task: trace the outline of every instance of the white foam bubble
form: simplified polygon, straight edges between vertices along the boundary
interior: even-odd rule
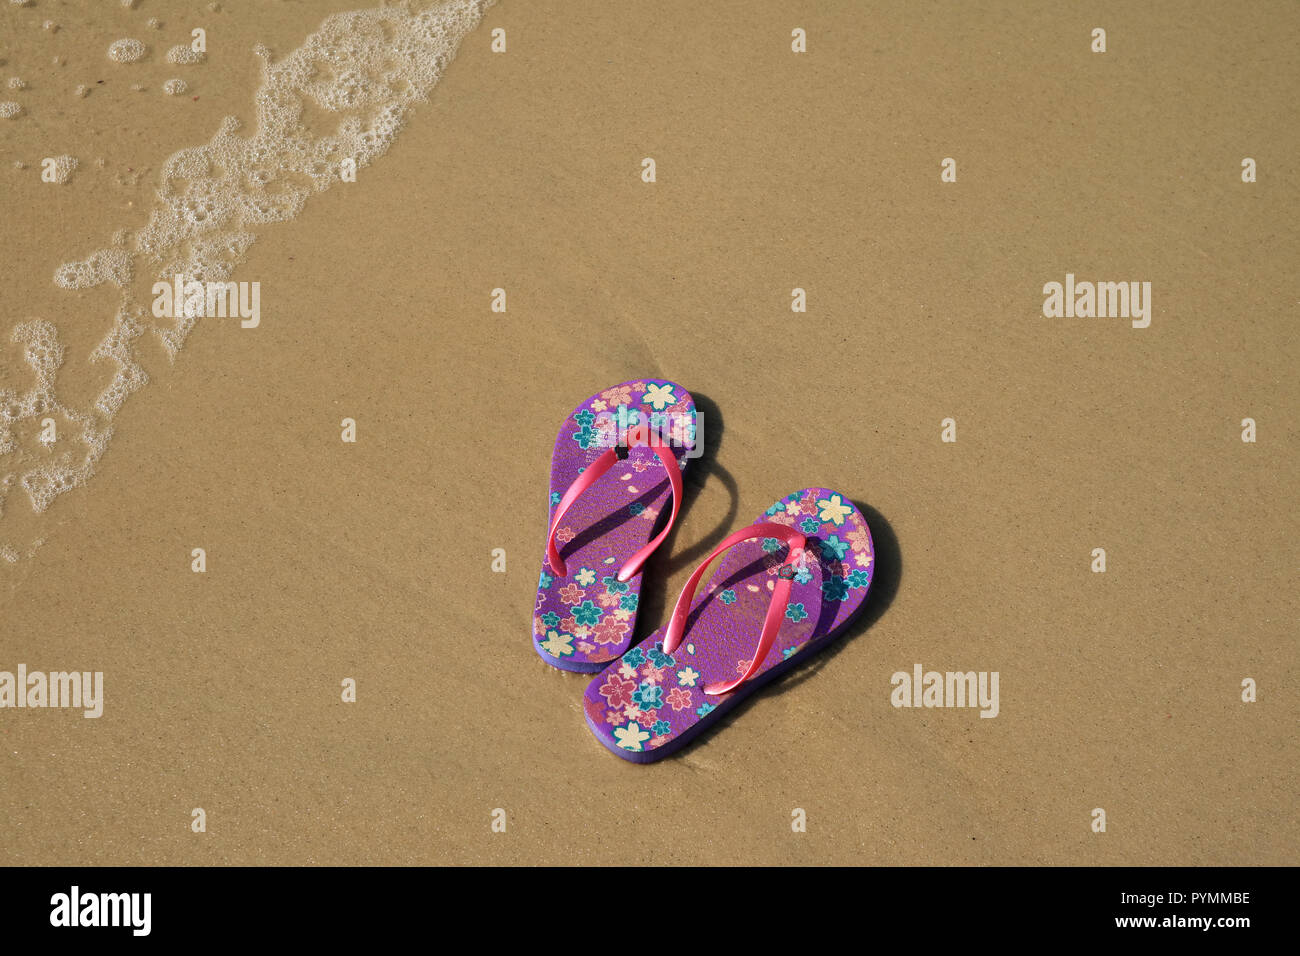
[[[203,62],[207,58],[205,54],[194,50],[188,45],[181,44],[170,47],[166,54],[166,62],[174,64],[191,64]]]
[[[79,165],[77,158],[70,155],[61,155],[53,158],[52,181],[57,184],[64,184]]]
[[[177,78],[173,78],[163,82],[162,89],[166,94],[174,96],[184,94],[188,88],[187,84],[183,79]]]
[[[22,112],[22,108],[19,103],[12,101],[4,101],[0,103],[0,118],[7,119],[11,119],[17,117]]]
[[[139,61],[145,56],[147,49],[143,42],[134,38],[124,38],[114,41],[108,48],[107,55],[110,60],[119,63],[130,63]]]
[[[55,272],[55,282],[63,289],[87,289],[108,281],[119,287],[125,287],[132,279],[133,261],[125,250],[118,248],[109,248],[96,251],[85,259],[62,264]]]

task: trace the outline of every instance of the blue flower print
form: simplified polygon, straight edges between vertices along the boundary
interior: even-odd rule
[[[619,581],[617,576],[612,575],[602,578],[602,582],[606,589],[607,593],[614,594],[626,593],[630,589],[630,585]]]
[[[828,602],[833,601],[842,601],[847,595],[848,589],[845,580],[835,576],[831,576],[824,581],[822,585],[823,600]]]
[[[715,705],[704,703],[696,711],[696,715],[700,717],[705,717],[715,709],[716,709]]]
[[[793,647],[785,648],[782,653],[784,660],[788,660],[800,650],[799,646],[795,646]]]
[[[769,516],[773,516],[779,513],[784,512],[785,508],[784,502],[778,501],[765,511],[765,515]]]
[[[665,720],[659,720],[654,723],[651,728],[652,733],[656,736],[662,736],[667,734],[671,729],[671,723]]]
[[[637,610],[639,598],[637,594],[625,594],[620,600],[619,607],[624,610],[633,611]]]
[[[848,543],[839,540],[837,535],[832,534],[820,543],[821,552],[823,557],[828,560],[833,553],[835,559],[843,561],[848,551]]]
[[[785,617],[796,623],[808,617],[808,614],[804,607],[803,603],[790,603],[786,609]]]
[[[870,577],[866,572],[860,569],[854,569],[847,575],[846,582],[849,588],[853,589],[866,588],[870,583]]]
[[[560,501],[562,497],[561,493],[557,491],[550,494],[550,502],[552,506],[557,505]]]
[[[553,577],[549,575],[544,570],[540,573],[539,582],[539,588],[546,589],[550,587],[553,582]]]
[[[583,449],[588,449],[591,445],[597,441],[598,435],[589,425],[582,425],[572,436],[573,440]]]
[[[804,518],[800,525],[801,530],[806,534],[813,534],[819,529],[820,525],[819,521],[813,517]]]
[[[560,616],[553,611],[547,611],[542,617],[543,624],[549,629],[554,628],[559,624],[561,620]]]
[[[762,547],[765,552],[772,553],[777,551],[781,547],[779,540],[775,538],[764,538],[762,542]]]
[[[726,605],[732,605],[737,599],[736,592],[732,589],[726,589],[719,595],[719,599]]]
[[[811,580],[812,576],[811,572],[806,566],[797,568],[793,579],[800,584],[806,584]]]
[[[595,420],[594,414],[589,410],[583,409],[574,416],[580,426],[590,426]]]
[[[636,516],[640,515],[645,509],[645,505],[641,502],[635,501],[629,504],[628,509],[631,515]]]
[[[604,612],[591,601],[586,599],[580,606],[573,607],[573,617],[579,625],[590,627],[598,624]]]
[[[622,661],[633,669],[640,667],[645,661],[645,655],[641,648],[637,647],[630,650],[623,655]]]
[[[661,645],[649,650],[648,655],[649,661],[657,668],[665,668],[673,666],[676,662],[674,657],[664,652]]]
[[[655,710],[663,706],[662,696],[663,690],[659,685],[643,682],[631,695],[633,702],[640,708],[644,710]]]

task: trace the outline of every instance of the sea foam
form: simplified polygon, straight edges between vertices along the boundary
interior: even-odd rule
[[[247,133],[233,116],[224,120],[210,142],[180,150],[164,161],[148,222],[132,231],[120,230],[109,245],[61,265],[53,272],[56,286],[74,291],[110,284],[118,300],[108,333],[91,352],[91,361],[108,363],[112,378],[87,408],[72,408],[59,401],[56,378],[64,356],[55,325],[45,320],[28,321],[12,331],[32,375],[29,388],[0,391],[0,456],[0,504],[16,473],[34,511],[41,513],[60,495],[88,481],[111,438],[114,420],[128,397],[151,380],[136,352],[142,336],[156,335],[173,361],[198,320],[194,315],[157,319],[132,286],[136,275],[165,281],[178,274],[204,283],[227,280],[265,225],[292,220],[311,196],[339,182],[345,159],[362,169],[388,151],[411,106],[425,98],[453,58],[462,38],[471,31],[494,0],[451,0],[421,9],[397,5],[329,16],[298,48],[274,63],[262,47],[263,77],[255,96],[257,124]],[[37,439],[21,444],[14,435],[18,423],[49,416],[62,423],[56,454]],[[109,49],[122,51],[122,62],[144,55],[143,43],[119,41]],[[308,119],[322,111],[333,115],[326,121]]]

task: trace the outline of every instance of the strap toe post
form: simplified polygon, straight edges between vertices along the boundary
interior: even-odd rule
[[[666,538],[674,524],[680,508],[683,490],[680,465],[667,444],[650,440],[638,440],[629,447],[645,445],[651,448],[667,472],[671,489],[672,509],[670,519],[658,535],[632,555],[617,572],[617,581],[625,583],[639,572],[647,559]],[[556,544],[556,533],[567,511],[584,492],[620,460],[616,448],[610,448],[599,456],[575,479],[560,500],[547,538],[547,562],[553,572],[559,577],[567,577],[567,568]]]

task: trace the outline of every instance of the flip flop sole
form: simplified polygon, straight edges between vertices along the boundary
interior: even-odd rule
[[[588,673],[601,671],[627,650],[632,641],[642,575],[638,573],[626,582],[616,581],[620,567],[659,532],[663,512],[672,508],[670,481],[653,450],[643,445],[628,449],[627,455],[581,494],[566,513],[555,538],[568,576],[555,575],[543,556],[533,620],[533,646],[541,658],[559,669]],[[694,438],[695,408],[690,394],[677,383],[660,379],[644,379],[608,388],[580,404],[560,428],[553,454],[547,529],[551,526],[559,500],[586,467],[637,425],[648,425],[671,440],[673,456],[684,470],[689,440]]]
[[[842,634],[864,607],[874,572],[874,547],[864,518],[845,496],[824,488],[808,488],[782,499],[759,520],[788,524],[807,535],[809,555],[806,565],[793,580],[786,615],[759,671],[729,694],[705,695],[703,687],[743,675],[756,648],[778,571],[789,550],[774,539],[743,541],[719,557],[719,564],[690,607],[684,639],[671,656],[662,651],[667,624],[635,646],[589,684],[584,696],[584,711],[589,728],[603,745],[626,760],[645,764],[677,752],[758,689],[814,656]]]

